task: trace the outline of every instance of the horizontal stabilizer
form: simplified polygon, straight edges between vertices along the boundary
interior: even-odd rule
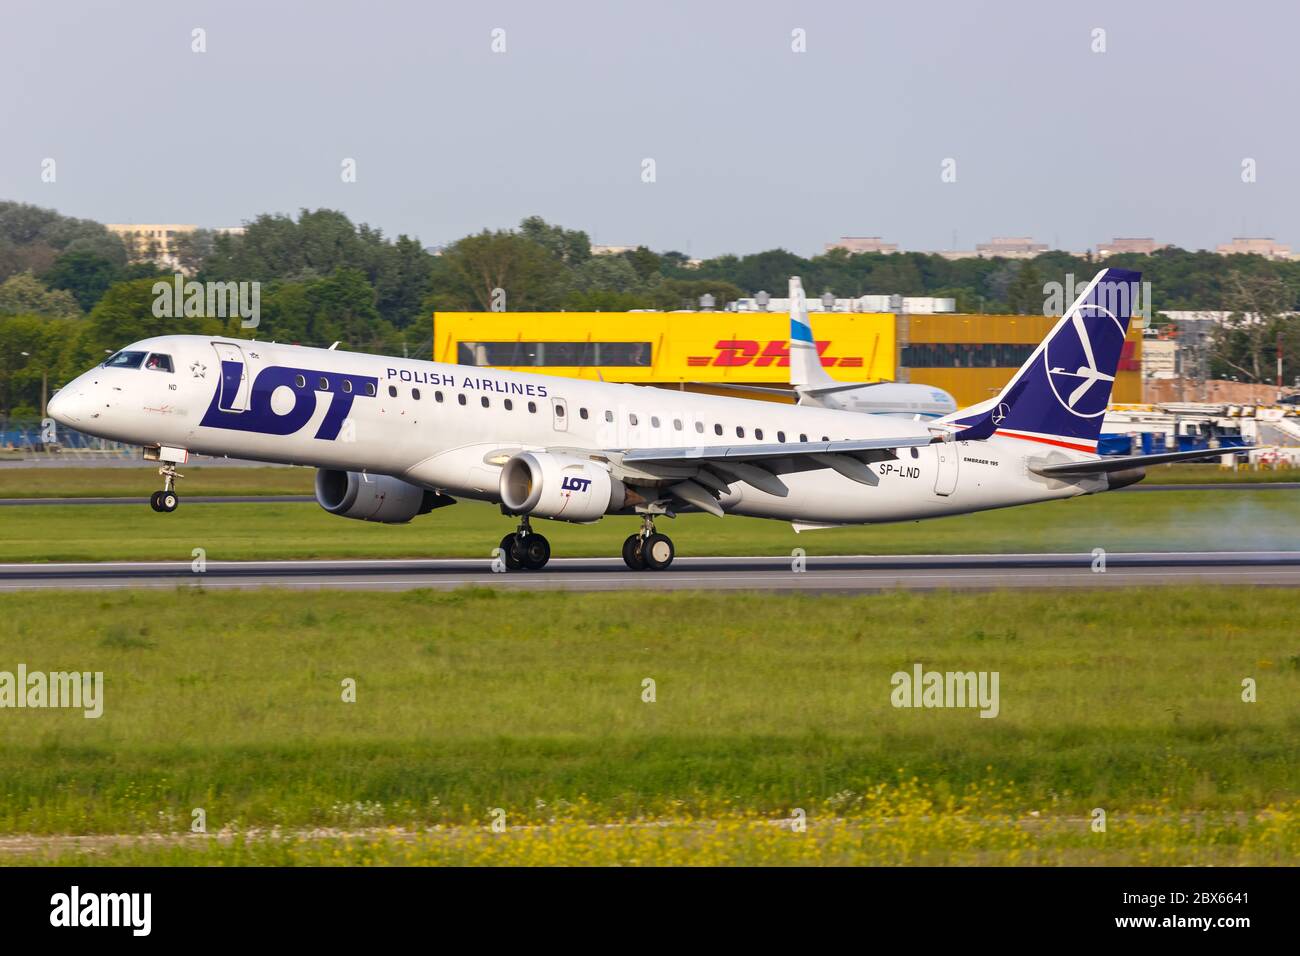
[[[1226,454],[1235,454],[1253,450],[1254,446],[1173,452],[1139,456],[1119,456],[1030,467],[1031,471],[1042,476],[1058,478],[1080,477],[1120,471],[1158,464],[1220,457]]]

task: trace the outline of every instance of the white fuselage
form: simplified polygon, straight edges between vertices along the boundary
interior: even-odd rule
[[[68,426],[96,436],[135,444],[174,446],[193,453],[388,475],[455,496],[499,502],[500,463],[519,451],[697,447],[929,435],[924,422],[850,412],[667,390],[274,344],[178,335],[144,340],[127,348],[170,356],[173,370],[97,367],[74,380],[51,399],[50,414]],[[899,450],[897,459],[869,465],[879,482],[869,486],[826,468],[782,475],[790,493],[782,498],[739,481],[729,485],[720,502],[727,512],[814,524],[894,522],[990,509],[1105,490],[1105,479],[1069,482],[1041,477],[1027,470],[1028,461],[1067,460],[1068,452],[997,435],[987,441],[957,441]],[[285,382],[257,395],[250,385],[272,365],[284,369]],[[222,381],[223,357],[243,362],[234,379]],[[285,424],[298,419],[303,422],[284,434]],[[351,401],[345,417],[337,411]]]

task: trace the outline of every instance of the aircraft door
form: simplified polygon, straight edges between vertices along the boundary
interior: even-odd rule
[[[951,495],[955,490],[958,476],[959,454],[956,442],[936,442],[931,446],[935,451],[937,468],[936,473],[935,489],[936,494],[943,496]]]
[[[251,396],[251,377],[246,357],[241,347],[233,343],[212,342],[218,357],[220,390],[218,406],[222,411],[241,412],[249,409]]]
[[[551,401],[553,420],[553,428],[557,431],[567,431],[567,422],[568,420],[566,400],[561,398],[552,398]]]

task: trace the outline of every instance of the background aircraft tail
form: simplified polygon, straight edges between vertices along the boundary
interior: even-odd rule
[[[1131,315],[1139,292],[1140,272],[1107,268],[1098,273],[998,396],[941,420],[945,423],[965,426],[961,437],[978,438],[992,433],[1094,453],[1110,397]]]
[[[799,277],[795,276],[789,279],[790,321],[790,385],[795,386],[813,386],[830,384],[835,382],[822,365],[819,351],[812,332],[805,295]]]

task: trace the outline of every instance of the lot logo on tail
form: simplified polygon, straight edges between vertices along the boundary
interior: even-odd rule
[[[1100,305],[1084,304],[1074,311],[1070,321],[1046,345],[1046,364],[1048,381],[1057,400],[1066,410],[1079,417],[1094,417],[1104,415],[1109,401],[1110,389],[1126,329],[1112,313]],[[1105,367],[1113,370],[1109,374],[1098,367],[1098,353],[1107,361]]]

